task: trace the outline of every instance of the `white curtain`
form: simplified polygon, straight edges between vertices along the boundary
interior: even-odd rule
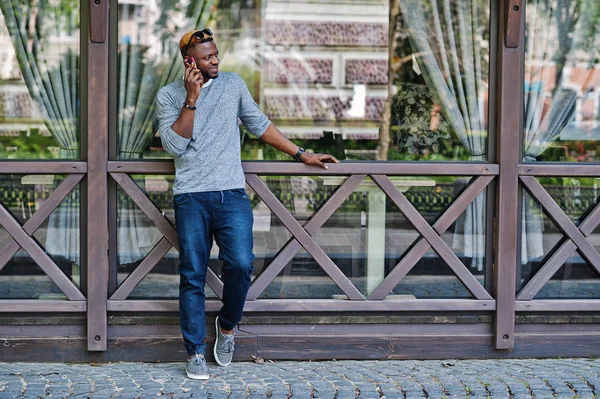
[[[160,41],[157,36],[154,41],[142,38],[142,44],[119,43],[118,69],[119,73],[118,80],[119,92],[118,117],[119,159],[140,159],[155,133],[155,115],[156,95],[159,89],[177,79],[182,77],[183,73],[182,59],[178,45],[179,37],[184,33],[195,28],[204,28],[209,16],[213,0],[191,2],[188,6],[187,16],[183,17],[187,23],[170,33],[165,25],[170,22],[173,10],[165,4],[157,6],[161,13],[157,19],[155,33],[163,37]],[[133,263],[143,258],[150,248],[158,242],[160,234],[126,194],[120,197],[118,207],[118,251],[120,264]],[[127,15],[121,17],[126,19]]]
[[[58,2],[47,0],[32,1],[12,0],[0,0],[0,7],[6,28],[9,34],[22,76],[37,111],[60,148],[60,159],[79,159],[79,126],[80,114],[79,81],[80,73],[79,50],[79,9],[77,1]],[[70,194],[50,216],[47,233],[46,246],[47,253],[60,256],[79,264],[80,260],[79,228],[80,218],[79,196],[75,192]]]
[[[489,18],[488,2],[476,0],[399,0],[402,19],[408,29],[413,53],[428,87],[435,99],[441,106],[443,116],[462,145],[469,152],[471,161],[485,161],[487,148],[487,127],[484,120],[483,97],[487,91],[488,73],[485,60],[489,58],[488,50],[482,46],[484,32],[488,30]],[[467,209],[457,222],[457,228],[454,237],[454,247],[462,252],[464,256],[472,258],[472,266],[482,271],[484,265],[485,245],[485,196],[480,195]]]
[[[527,5],[525,78],[528,84],[524,92],[524,128],[525,140],[524,161],[533,162],[542,154],[559,138],[561,133],[575,118],[577,99],[586,95],[600,46],[600,29],[595,22],[599,16],[600,8],[596,0],[530,0]],[[526,263],[533,259],[543,257],[543,215],[539,204],[524,196],[522,204],[522,262]],[[589,69],[583,81],[572,79],[571,75],[575,66]]]

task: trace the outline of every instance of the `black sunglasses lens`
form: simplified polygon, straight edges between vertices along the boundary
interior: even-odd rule
[[[198,40],[203,40],[205,35],[212,36],[213,36],[213,32],[209,29],[208,28],[203,30],[194,32],[193,36]]]

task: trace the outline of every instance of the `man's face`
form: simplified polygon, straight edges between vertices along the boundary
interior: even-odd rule
[[[199,43],[194,45],[187,50],[187,56],[193,56],[196,62],[197,67],[201,72],[205,79],[212,79],[218,77],[218,65],[219,67],[218,49],[214,41],[207,41],[209,42]]]

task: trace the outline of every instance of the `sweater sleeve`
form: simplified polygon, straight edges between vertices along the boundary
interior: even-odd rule
[[[252,97],[243,79],[235,74],[237,83],[239,86],[241,92],[239,105],[238,116],[242,122],[252,134],[259,138],[260,138],[270,125],[272,123],[265,114],[261,112],[258,106]]]
[[[178,118],[181,112],[182,105],[176,104],[172,97],[164,87],[157,93],[157,116],[159,125],[158,129],[163,147],[167,152],[175,157],[179,157],[186,151],[187,147],[191,140],[183,137],[178,134],[171,128]]]

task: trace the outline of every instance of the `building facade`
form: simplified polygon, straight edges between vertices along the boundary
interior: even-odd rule
[[[47,360],[180,360],[185,356],[178,324],[178,248],[172,199],[174,167],[157,134],[155,98],[160,87],[182,77],[183,67],[177,41],[188,30],[211,27],[220,51],[221,71],[240,74],[258,105],[289,139],[311,151],[331,153],[343,161],[324,170],[307,167],[268,147],[239,126],[247,192],[254,210],[254,274],[239,332],[237,359],[292,359],[583,356],[600,354],[600,262],[599,209],[600,71],[600,4],[592,0],[399,0],[176,0],[98,0],[91,2],[42,0],[37,3],[0,0],[0,331],[2,360],[24,360],[46,348]],[[213,245],[207,282],[207,311],[211,318],[219,308],[223,289],[217,245]]]

